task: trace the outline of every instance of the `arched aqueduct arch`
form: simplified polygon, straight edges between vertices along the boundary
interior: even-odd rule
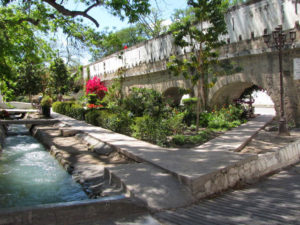
[[[275,107],[279,108],[279,102],[274,99],[277,99],[273,96],[271,96],[275,93],[273,92],[271,87],[268,86],[266,82],[259,83],[253,76],[246,75],[242,73],[238,73],[233,75],[220,77],[214,86],[210,89],[208,99],[210,107],[211,106],[220,106],[225,103],[232,103],[234,99],[235,99],[239,98],[246,88],[248,88],[254,85],[255,85],[264,89],[271,98],[275,105]]]

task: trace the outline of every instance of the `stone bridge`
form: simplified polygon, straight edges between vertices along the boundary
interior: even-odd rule
[[[287,119],[300,125],[300,28],[299,24],[300,14],[300,2],[293,0],[254,0],[249,3],[237,6],[232,8],[227,12],[225,17],[227,25],[228,34],[220,38],[228,43],[220,49],[220,60],[225,64],[233,63],[241,69],[238,73],[233,72],[223,76],[219,77],[214,86],[209,90],[209,105],[214,106],[232,102],[233,99],[240,97],[246,88],[256,85],[265,89],[274,102],[276,111],[279,112],[280,97],[279,94],[279,68],[278,51],[274,48],[268,48],[265,44],[262,37],[265,33],[271,33],[278,25],[282,25],[283,29],[288,32],[293,28],[297,33],[297,37],[294,44],[284,49],[283,54],[283,70],[285,94],[284,97]],[[111,55],[84,67],[84,77],[88,77],[98,76],[109,85],[113,79],[120,76],[120,67],[125,72],[121,74],[124,77],[123,90],[127,94],[132,87],[142,87],[151,88],[178,99],[182,98],[179,91],[180,88],[192,88],[192,84],[181,76],[175,77],[167,70],[166,65],[170,56],[175,54],[180,55],[189,50],[180,48],[174,45],[170,33],[147,41]]]

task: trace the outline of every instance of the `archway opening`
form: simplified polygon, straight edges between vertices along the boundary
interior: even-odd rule
[[[276,112],[274,107],[274,103],[271,98],[263,88],[257,86],[257,85],[253,85],[250,87],[246,88],[239,98],[238,101],[246,108],[250,115],[251,116],[256,115],[254,114],[265,115],[276,115]]]
[[[274,108],[274,103],[271,98],[268,94],[267,91],[251,82],[234,82],[223,86],[215,92],[210,100],[210,108],[220,108],[225,105],[234,104],[242,104],[248,112],[249,116],[256,114],[265,114],[274,115],[276,114]],[[252,106],[252,111],[251,109]]]
[[[175,106],[179,106],[182,97],[185,93],[182,88],[176,87],[170,87],[172,88],[168,88],[163,94],[163,96],[168,103],[169,104],[174,107]]]

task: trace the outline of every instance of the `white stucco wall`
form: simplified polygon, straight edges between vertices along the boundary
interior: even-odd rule
[[[230,41],[230,43],[238,42],[240,39],[240,35],[242,40],[251,40],[253,32],[254,37],[261,37],[266,30],[269,33],[275,29],[278,25],[282,25],[284,30],[286,30],[294,28],[297,22],[299,25],[300,13],[300,3],[295,4],[295,0],[264,0],[248,5],[241,5],[233,8],[228,11],[225,18],[227,24],[228,34],[225,36],[221,37],[223,40]],[[105,80],[106,74],[111,74],[116,72],[121,67],[131,68],[143,63],[149,63],[159,61],[167,58],[174,53],[181,54],[183,53],[183,49],[181,49],[172,44],[172,39],[171,35],[164,35],[158,38],[155,38],[124,50],[121,58],[119,57],[121,52],[116,53],[104,58],[99,61],[86,66],[84,69],[84,77],[87,78],[87,66],[90,70],[90,77],[99,76],[101,80]],[[190,49],[184,49],[188,52]],[[297,11],[295,8],[297,5]]]

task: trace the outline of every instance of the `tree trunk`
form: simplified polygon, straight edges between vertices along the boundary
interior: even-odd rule
[[[200,78],[197,83],[197,100],[196,115],[196,132],[200,131],[199,130],[199,118],[200,114],[201,102],[201,83]]]
[[[34,108],[32,97],[31,93],[30,95],[29,93],[29,98],[32,108]]]
[[[62,94],[58,94],[58,101],[60,101],[61,102],[63,97]]]

